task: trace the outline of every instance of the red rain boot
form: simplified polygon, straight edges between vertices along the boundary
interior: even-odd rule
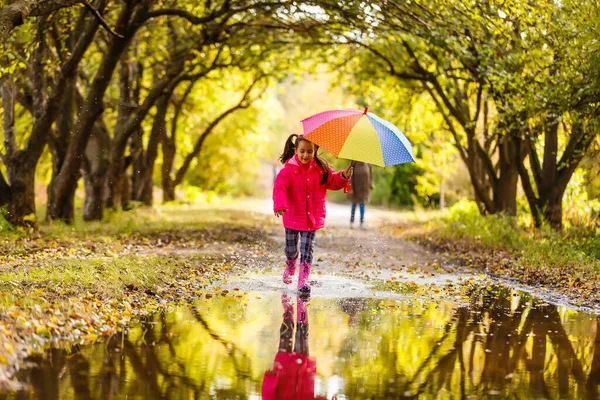
[[[296,265],[297,258],[292,260],[288,259],[286,262],[286,267],[283,274],[283,283],[288,284],[292,283],[292,277],[293,277],[295,273]]]
[[[308,280],[310,274],[311,268],[311,264],[306,263],[302,263],[300,267],[300,269],[298,281],[298,291],[306,293],[310,292],[311,290]]]
[[[296,320],[297,324],[304,324],[308,323],[308,315],[307,306],[308,300],[307,300],[302,297],[298,297],[297,300],[297,313],[296,317],[297,321]]]

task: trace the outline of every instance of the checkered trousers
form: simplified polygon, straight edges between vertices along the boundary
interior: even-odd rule
[[[301,231],[285,228],[285,235],[286,239],[285,252],[288,260],[295,260],[298,256],[298,240],[300,237],[300,262],[303,263],[312,264],[314,243],[315,243],[316,231]]]

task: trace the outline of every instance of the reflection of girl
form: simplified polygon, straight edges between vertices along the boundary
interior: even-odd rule
[[[309,358],[308,339],[308,329],[307,298],[297,298],[297,308],[295,342],[293,347],[294,324],[293,319],[294,309],[288,295],[282,294],[282,303],[284,311],[282,324],[280,328],[280,340],[278,353],[275,357],[273,370],[265,372],[262,388],[262,400],[277,399],[303,400],[324,399],[320,397],[314,397],[314,389],[316,370],[316,360]]]

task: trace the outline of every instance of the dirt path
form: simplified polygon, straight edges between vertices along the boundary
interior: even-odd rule
[[[384,298],[404,296],[401,285],[437,286],[435,293],[441,293],[438,288],[460,284],[461,280],[474,277],[464,270],[460,276],[455,274],[453,265],[444,264],[438,256],[421,246],[390,235],[385,228],[401,218],[400,214],[376,209],[367,209],[367,229],[349,228],[349,205],[328,203],[326,227],[317,233],[312,273],[310,280],[313,287],[311,297],[379,297]],[[220,289],[250,292],[295,291],[297,273],[291,286],[283,284],[281,277],[284,264],[284,238],[282,224],[270,212],[271,205],[269,199],[250,202],[248,207],[251,212],[264,216],[269,222],[265,227],[269,241],[264,243],[256,250],[243,245],[228,246],[229,260],[238,267],[227,283],[215,285]],[[218,254],[223,255],[224,248],[211,247]]]

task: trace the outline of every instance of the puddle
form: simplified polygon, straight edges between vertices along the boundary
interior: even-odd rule
[[[1,399],[293,399],[502,398],[537,398],[560,399],[595,398],[600,380],[600,325],[596,315],[549,304],[530,295],[500,286],[474,289],[466,301],[457,302],[450,299],[380,298],[321,296],[315,294],[307,301],[285,292],[242,293],[233,290],[166,313],[144,318],[126,334],[112,337],[92,346],[50,350],[42,356],[29,358],[16,377],[24,385],[23,390],[0,394]]]

